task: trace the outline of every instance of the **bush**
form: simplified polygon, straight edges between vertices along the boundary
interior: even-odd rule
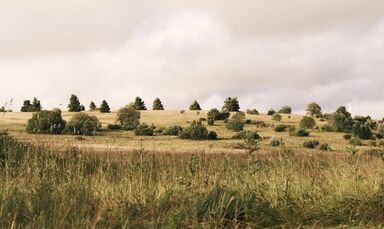
[[[259,115],[259,114],[258,110],[254,109],[247,109],[246,112],[247,114],[254,115]]]
[[[332,151],[331,146],[329,144],[325,143],[324,143],[320,145],[319,149],[322,151]]]
[[[321,108],[317,103],[311,102],[313,103],[308,104],[306,111],[307,111],[309,115],[314,116],[320,116],[322,113]]]
[[[201,108],[198,102],[196,100],[190,105],[189,110],[201,110]]]
[[[373,138],[373,134],[371,130],[371,129],[368,124],[364,123],[357,122],[353,125],[352,134],[355,136],[359,138],[364,140],[368,140]]]
[[[241,131],[232,136],[232,139],[242,139],[247,138],[256,140],[260,140],[262,139],[261,137],[257,132],[253,131],[247,131],[249,130],[245,131],[244,130],[242,131]]]
[[[310,140],[312,141],[305,141],[303,144],[304,147],[307,148],[313,149],[315,148],[320,144],[319,141],[315,140]]]
[[[85,113],[78,113],[73,116],[67,124],[66,127],[65,132],[69,134],[78,135],[94,135],[95,132],[101,128],[101,124],[96,116],[92,116]]]
[[[262,127],[267,127],[268,126],[264,121],[256,120],[257,121],[253,121],[250,123],[257,126],[255,127],[264,128]]]
[[[101,113],[110,113],[110,109],[109,104],[105,101],[107,100],[103,100],[100,106],[100,109],[99,109]]]
[[[178,136],[181,131],[182,131],[182,127],[176,125],[174,126],[168,127],[164,129],[162,133],[163,135],[174,136]]]
[[[184,139],[200,140],[204,140],[208,139],[208,135],[209,133],[207,129],[202,123],[201,121],[193,121],[190,126],[182,130],[179,134],[179,138]]]
[[[185,112],[185,110],[180,110],[180,114],[184,114]]]
[[[343,137],[345,140],[350,140],[352,137],[352,135],[350,134],[344,134]]]
[[[275,112],[272,116],[272,120],[277,121],[278,122],[282,120],[282,116],[280,114],[276,113]]]
[[[223,111],[219,113],[219,116],[217,120],[225,120],[229,118],[230,117],[230,113],[227,111]]]
[[[118,130],[122,129],[121,125],[117,124],[108,124],[107,127],[109,130]]]
[[[202,117],[198,119],[200,120],[198,121],[203,121],[201,122],[206,121],[207,121],[207,119]]]
[[[215,108],[214,108],[209,111],[208,111],[207,115],[207,119],[211,119],[209,118],[216,120],[224,120],[228,118],[229,118],[230,114],[228,111],[223,111],[221,112]]]
[[[233,131],[238,132],[243,130],[244,126],[244,122],[240,120],[236,119],[230,119],[226,124],[226,128]]]
[[[251,124],[252,122],[252,120],[250,119],[246,119],[245,122],[245,124]]]
[[[354,137],[350,139],[349,142],[351,145],[356,146],[362,146],[363,144],[361,140],[362,139],[356,138],[358,137]]]
[[[72,94],[70,98],[70,101],[68,105],[69,112],[78,112],[82,111],[82,108],[79,100],[77,96],[73,94]]]
[[[284,106],[276,113],[287,114],[291,114],[292,112],[292,108],[289,106]]]
[[[276,147],[281,145],[281,140],[274,136],[270,139],[269,143],[271,146]]]
[[[267,115],[271,116],[276,113],[276,111],[272,109],[270,109],[267,113]]]
[[[320,129],[325,132],[332,132],[333,130],[332,126],[328,124],[326,124],[322,126],[321,127]]]
[[[56,109],[52,111],[40,111],[34,114],[33,115],[31,119],[29,119],[26,128],[27,133],[34,134],[62,134],[66,126],[66,121],[63,120],[61,114],[61,110],[57,109]]]
[[[306,130],[302,129],[297,130],[294,134],[294,136],[301,137],[308,137],[310,134],[310,132]]]
[[[123,130],[134,130],[140,123],[139,119],[140,121],[141,116],[139,111],[135,111],[137,110],[133,107],[134,106],[128,105],[119,110],[117,116],[117,123],[120,124]]]
[[[164,107],[160,99],[158,98],[156,98],[153,103],[153,110],[164,110]]]
[[[332,127],[333,131],[338,132],[348,132],[352,130],[353,126],[353,120],[350,113],[348,112],[344,106],[343,106],[341,107],[340,107],[332,114],[330,118],[329,123]]]
[[[90,111],[95,111],[97,108],[96,104],[92,101],[89,106]]]
[[[208,122],[207,120],[208,125],[213,126],[215,121],[213,118],[208,118]]]
[[[155,126],[151,125],[153,126],[146,125],[148,124],[143,123],[143,124],[138,125],[136,129],[135,130],[135,135],[140,136],[153,136],[154,132]]]
[[[314,119],[314,118],[308,116],[304,116],[301,120],[299,124],[300,128],[307,129],[313,129],[313,128],[316,124],[315,120]]]
[[[207,140],[217,140],[217,133],[214,131],[209,131],[208,135],[207,136]]]
[[[240,108],[239,103],[237,97],[229,97],[224,101],[224,105],[222,109],[223,110],[225,110],[229,112],[238,112]]]
[[[289,129],[290,125],[280,124],[278,125],[274,128],[275,133],[276,132],[283,132],[287,130],[288,127]]]

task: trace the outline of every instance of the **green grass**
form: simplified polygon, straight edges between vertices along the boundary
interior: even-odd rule
[[[373,227],[384,221],[384,186],[383,179],[384,163],[380,157],[364,155],[353,156],[335,153],[319,153],[310,155],[285,148],[275,148],[267,154],[257,154],[253,156],[242,154],[222,154],[186,153],[182,154],[172,153],[154,154],[140,147],[130,154],[113,152],[100,154],[95,154],[91,151],[83,152],[73,147],[59,151],[49,145],[43,146],[20,142],[6,135],[0,135],[0,228],[250,228],[277,227],[333,227],[340,226]]]

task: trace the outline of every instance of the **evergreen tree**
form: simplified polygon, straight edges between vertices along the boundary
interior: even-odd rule
[[[91,112],[92,111],[93,111],[97,109],[97,108],[94,102],[91,102],[89,107]]]
[[[32,106],[30,111],[35,112],[41,111],[42,109],[42,107],[40,102],[36,97],[34,98],[33,99]]]
[[[239,103],[237,97],[229,97],[224,101],[224,105],[222,109],[230,112],[238,112],[240,108]]]
[[[158,98],[156,98],[153,103],[153,110],[164,110],[164,108],[160,99]]]
[[[110,113],[110,108],[107,102],[105,101],[107,100],[103,100],[100,106],[100,112],[103,113]]]
[[[338,132],[348,132],[352,130],[353,126],[353,120],[350,113],[347,111],[346,107],[342,106],[341,106],[332,114],[330,119],[329,122],[329,123],[332,127],[333,131]]]
[[[147,109],[144,102],[140,97],[136,97],[133,106],[136,110],[147,110]]]
[[[190,105],[189,110],[201,110],[201,108],[198,102],[196,100]]]
[[[31,108],[32,104],[31,106],[30,100],[26,100],[23,102],[23,106],[21,108],[21,112],[29,112]]]
[[[69,112],[80,112],[82,109],[80,102],[77,96],[73,94],[72,94],[70,98],[70,101],[68,105]]]

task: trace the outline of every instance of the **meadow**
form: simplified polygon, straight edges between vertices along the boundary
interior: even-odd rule
[[[270,115],[246,115],[251,120],[265,121],[267,127],[246,125],[246,129],[257,131],[264,138],[260,143],[260,150],[251,155],[235,147],[241,140],[230,139],[234,132],[227,130],[222,120],[207,128],[218,133],[219,141],[202,141],[182,140],[176,137],[163,136],[143,137],[128,131],[103,131],[95,136],[85,136],[81,140],[72,135],[31,135],[24,132],[26,122],[32,113],[4,113],[0,120],[0,129],[7,132],[0,135],[0,189],[0,228],[265,228],[380,227],[384,219],[384,162],[380,155],[365,153],[371,148],[366,140],[364,146],[358,146],[359,152],[354,156],[345,149],[350,146],[341,133],[313,130],[310,137],[294,137],[285,132],[275,133],[272,127],[278,123],[297,125],[302,115],[284,115],[281,122],[272,121]],[[165,127],[176,124],[187,127],[191,121],[207,116],[205,111],[197,112],[187,111],[183,114],[178,111],[143,111],[141,122]],[[303,142],[311,139],[330,144],[332,151],[303,148]],[[93,111],[104,125],[114,122],[116,113],[101,114]],[[268,140],[273,136],[282,137],[285,144],[278,147],[271,147]],[[67,121],[72,114],[64,112],[63,116]],[[319,126],[326,124],[318,121]]]

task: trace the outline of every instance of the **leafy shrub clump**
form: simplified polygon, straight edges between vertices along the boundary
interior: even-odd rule
[[[322,126],[321,127],[320,129],[325,132],[332,132],[333,130],[332,126],[328,124],[326,124]]]
[[[54,111],[40,111],[34,114],[32,118],[28,120],[28,122],[26,128],[27,133],[34,134],[62,134],[66,126],[66,121],[62,119],[61,112],[61,110],[57,109],[52,110]]]
[[[267,113],[267,115],[271,116],[276,113],[276,111],[272,109],[270,109]]]
[[[319,141],[315,140],[310,140],[312,141],[305,141],[303,144],[304,147],[307,148],[313,149],[315,148],[320,144]]]
[[[232,136],[232,139],[242,139],[247,138],[251,139],[260,140],[262,139],[260,135],[255,131],[251,131],[245,130],[247,131],[242,130],[244,131],[241,131]]]
[[[230,112],[238,112],[240,108],[238,99],[236,98],[238,97],[229,97],[224,101],[224,105],[222,109]]]
[[[294,136],[301,137],[306,137],[310,136],[310,132],[306,130],[302,129],[300,129],[294,132]]]
[[[252,120],[250,119],[246,119],[245,122],[245,124],[251,124],[252,122]]]
[[[343,137],[345,140],[350,140],[352,137],[352,135],[350,134],[344,134]]]
[[[281,140],[274,136],[270,139],[269,143],[271,146],[276,147],[281,145]]]
[[[247,109],[246,112],[247,114],[254,115],[259,115],[259,114],[258,110],[254,109]]]
[[[189,110],[201,110],[200,104],[199,104],[196,100],[190,105]]]
[[[217,136],[218,137],[216,132],[214,131],[209,131],[207,136],[207,140],[217,140]]]
[[[231,119],[225,124],[227,125],[225,125],[228,130],[231,130],[237,132],[242,131],[244,127],[244,122],[238,119]]]
[[[272,120],[277,121],[278,122],[282,120],[282,116],[278,113],[274,113],[272,116]]]
[[[284,106],[276,113],[287,114],[291,114],[292,112],[292,108],[289,106]]]
[[[202,123],[201,121],[193,121],[190,126],[182,130],[179,134],[179,138],[183,139],[200,140],[207,140],[209,135],[210,138],[211,137],[215,134],[211,133],[210,132],[210,136],[207,129]]]
[[[215,121],[213,118],[208,118],[207,122],[209,124],[207,125],[213,126]]]
[[[92,116],[85,113],[76,113],[70,120],[67,124],[66,127],[65,132],[69,134],[78,135],[92,135],[101,128],[101,123],[96,116]]]
[[[117,124],[108,124],[107,127],[109,130],[118,130],[122,129],[121,125]]]
[[[168,127],[164,129],[162,133],[163,135],[174,136],[178,136],[181,131],[182,131],[182,127],[176,125],[174,126]]]
[[[314,118],[309,116],[304,116],[301,120],[299,124],[300,128],[307,129],[313,129],[313,128],[316,124],[316,122]]]
[[[120,124],[123,130],[134,130],[140,123],[140,121],[139,121],[141,117],[140,112],[135,109],[132,105],[127,105],[119,110],[117,116],[117,123]]]
[[[332,151],[331,147],[328,143],[324,143],[320,145],[319,149],[322,151]]]
[[[362,146],[363,144],[361,140],[362,139],[356,138],[358,137],[354,137],[350,139],[349,142],[351,145],[356,146]]]
[[[290,125],[280,124],[278,125],[274,128],[275,133],[276,132],[282,132],[286,131],[289,127],[291,127]]]
[[[153,126],[146,125],[148,124],[143,123],[143,124],[138,125],[136,129],[135,130],[135,135],[140,136],[153,136],[154,132],[155,126],[151,125]]]

